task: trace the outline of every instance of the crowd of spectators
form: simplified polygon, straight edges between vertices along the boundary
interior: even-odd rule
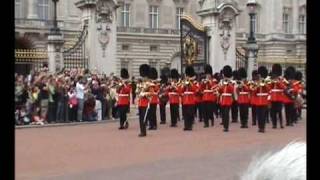
[[[48,69],[45,67],[38,71],[32,71],[27,75],[23,75],[15,74],[15,124],[17,125],[40,124],[41,125],[49,123],[62,123],[88,121],[96,121],[113,119],[117,119],[118,115],[116,105],[116,86],[120,79],[112,74],[108,75],[91,72],[86,69],[79,69],[64,70],[55,74],[48,73]]]

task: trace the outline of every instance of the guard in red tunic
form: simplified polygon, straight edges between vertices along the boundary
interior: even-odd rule
[[[268,72],[266,68],[267,67],[261,66],[258,68],[258,72],[260,76],[260,81],[256,87],[254,92],[257,97],[256,108],[257,117],[258,123],[258,128],[259,128],[258,132],[264,133],[265,131],[266,117],[266,113],[268,106],[268,99],[270,87],[265,83],[265,78],[267,77],[268,73]]]
[[[198,89],[194,83],[192,83],[192,79],[195,78],[195,72],[192,66],[187,66],[185,71],[186,77],[182,85],[181,91],[182,97],[182,101],[184,122],[184,130],[192,130],[192,125],[194,121],[194,117],[195,99],[195,94],[197,93]]]
[[[159,100],[158,96],[159,90],[160,89],[159,85],[156,81],[158,77],[158,74],[156,69],[154,68],[150,68],[149,80],[150,78],[152,82],[149,86],[149,91],[151,99],[150,100],[150,108],[147,115],[147,119],[149,120],[149,129],[147,130],[156,130],[157,128],[157,114],[156,116],[157,108],[158,103],[159,105]]]
[[[277,117],[279,118],[280,122],[280,127],[283,128],[282,117],[282,112],[283,100],[285,85],[282,79],[282,68],[280,64],[273,64],[272,69],[272,80],[270,93],[271,109],[271,114],[273,127],[274,129],[277,128]]]
[[[220,83],[219,92],[220,96],[219,103],[221,108],[223,127],[224,125],[224,132],[228,132],[229,130],[230,113],[230,109],[234,100],[235,92],[234,86],[231,80],[232,74],[232,68],[228,65],[223,67],[223,78],[221,82]]]
[[[179,112],[180,96],[179,92],[181,91],[178,86],[177,83],[179,78],[179,74],[177,70],[176,69],[172,69],[170,74],[171,76],[171,83],[168,89],[168,93],[169,99],[170,107],[171,127],[177,127],[177,121],[179,117]]]
[[[196,92],[195,99],[196,97],[195,101],[196,105],[195,106],[195,117],[198,117],[200,123],[201,122],[202,122],[204,111],[203,103],[202,94],[199,90],[198,92],[197,94]],[[201,87],[201,83],[200,82],[203,77],[203,76],[200,75],[198,78],[198,81],[194,81],[194,83],[198,89],[202,88]]]
[[[294,103],[297,95],[294,91],[293,84],[293,80],[295,76],[295,68],[291,66],[290,66],[288,67],[287,67],[284,73],[285,83],[286,81],[286,87],[284,91],[283,104],[284,102],[285,110],[286,124],[290,125],[288,126],[293,126],[293,122],[295,121],[295,115],[296,115],[294,107]]]
[[[240,116],[241,128],[248,128],[248,117],[249,111],[248,113],[250,102],[250,90],[248,85],[248,81],[246,80],[247,76],[247,73],[245,69],[244,68],[240,68],[238,71],[239,75],[241,79],[241,82],[237,87],[238,103],[240,112]]]
[[[202,80],[201,85],[201,91],[203,95],[202,98],[203,102],[204,122],[204,126],[205,128],[209,127],[209,119],[211,119],[211,125],[214,126],[214,115],[213,117],[214,109],[214,103],[216,103],[217,99],[217,91],[215,91],[217,86],[218,86],[212,77],[212,68],[210,65],[206,65],[205,68],[205,79]]]
[[[257,97],[254,91],[256,86],[257,86],[259,79],[259,75],[257,70],[253,70],[255,71],[252,71],[252,80],[248,82],[248,84],[250,91],[250,103],[251,107],[252,121],[252,126],[255,126],[256,124],[257,116],[256,111],[256,107]]]
[[[143,137],[146,136],[146,115],[149,105],[149,93],[147,84],[149,80],[148,81],[148,77],[150,69],[149,65],[145,64],[143,64],[139,67],[139,71],[140,75],[143,79],[142,83],[137,86],[138,102],[139,119],[140,131],[139,137]]]
[[[298,119],[301,119],[301,113],[304,101],[303,96],[304,96],[303,91],[304,93],[304,86],[302,80],[303,75],[302,74],[300,71],[297,71],[295,74],[295,79],[293,81],[293,87],[294,91],[297,95],[295,102],[295,106],[296,118],[295,116],[294,122],[297,123]]]
[[[232,121],[230,122],[234,123],[237,123],[238,121],[239,108],[238,104],[237,95],[236,95],[231,107],[231,117]],[[239,85],[240,83],[240,79],[239,74],[237,70],[234,70],[233,73],[233,82],[232,80],[234,87],[235,87]]]
[[[122,78],[121,82],[118,86],[117,91],[118,96],[117,107],[119,111],[120,117],[120,125],[119,129],[127,129],[129,125],[128,121],[127,120],[127,112],[130,105],[130,97],[131,87],[129,83],[128,82],[129,74],[127,70],[128,69],[121,69],[121,78]]]

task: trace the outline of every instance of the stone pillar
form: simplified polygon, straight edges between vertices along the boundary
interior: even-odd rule
[[[29,0],[28,3],[28,13],[27,18],[30,19],[34,19],[38,18],[38,16],[36,12],[37,5],[36,0]]]
[[[298,30],[299,26],[298,22],[299,18],[299,6],[298,2],[299,4],[298,0],[293,0],[292,3],[293,1],[292,8],[292,19],[293,17],[292,21],[293,19],[292,23],[293,21],[292,26],[292,33],[294,34],[298,34],[299,32],[299,28]]]
[[[64,63],[62,51],[63,44],[64,42],[62,34],[49,34],[48,37],[48,65],[49,71],[50,73],[54,73],[58,72],[62,70],[64,66]]]
[[[116,9],[118,6],[114,0],[100,0],[96,1],[77,1],[76,6],[82,10],[82,19],[83,23],[87,23],[88,25],[87,49],[89,56],[89,70],[96,70],[100,73],[105,73],[108,75],[111,73],[119,74],[116,65],[117,58],[116,55],[116,29],[117,25],[116,18]]]
[[[257,58],[258,45],[255,43],[250,43],[245,45],[247,46],[245,47],[247,52],[248,52],[248,62],[247,77],[248,79],[252,79],[252,72],[253,70],[257,70],[258,69]]]
[[[198,13],[202,18],[203,25],[208,29],[207,35],[211,37],[209,41],[209,62],[213,69],[213,72],[219,72],[225,65],[229,65],[234,69],[236,66],[236,33],[235,29],[236,24],[235,19],[238,14],[239,16],[239,11],[234,3],[220,3],[217,7],[213,7],[216,10],[212,11],[212,10],[208,11],[211,7],[206,7],[205,4],[202,7],[203,10],[198,11]],[[211,2],[207,4],[213,5]]]

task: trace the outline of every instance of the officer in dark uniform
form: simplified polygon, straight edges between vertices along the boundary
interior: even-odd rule
[[[159,101],[160,117],[160,124],[166,124],[166,107],[168,100],[168,94],[167,90],[168,84],[168,77],[164,74],[163,73],[160,77],[161,79],[160,84],[159,97]]]

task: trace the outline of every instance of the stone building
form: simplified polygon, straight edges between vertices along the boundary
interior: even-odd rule
[[[231,2],[236,4],[240,12],[235,21],[236,41],[236,47],[242,47],[246,42],[249,30],[249,18],[246,4],[248,0],[134,0],[118,0],[117,19],[117,68],[116,73],[121,68],[127,68],[132,75],[138,75],[138,68],[141,63],[147,63],[155,67],[159,70],[166,66],[179,69],[180,65],[180,52],[179,19],[182,14],[186,14],[192,16],[195,21],[202,23],[202,19],[198,13],[202,5],[218,5],[222,2]],[[258,60],[258,64],[263,64],[269,66],[275,62],[287,65],[293,65],[301,70],[305,69],[306,57],[306,0],[257,0],[258,6],[257,11],[255,32],[259,47]],[[33,41],[36,48],[47,48],[47,37],[51,26],[52,28],[53,10],[53,4],[51,0],[15,0],[15,30],[16,36],[29,36]],[[58,24],[63,34],[65,41],[64,45],[66,49],[70,47],[77,42],[77,38],[80,33],[81,27],[81,10],[74,5],[80,0],[58,1]]]

